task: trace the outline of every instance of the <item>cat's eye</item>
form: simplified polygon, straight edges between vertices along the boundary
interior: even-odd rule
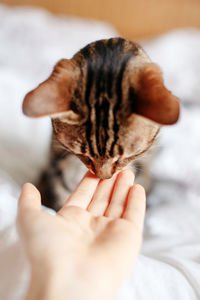
[[[88,165],[92,164],[92,163],[91,159],[87,156],[81,155],[77,155],[81,160],[84,164]]]
[[[120,164],[120,160],[118,160],[115,162],[115,166],[119,166]]]
[[[122,168],[128,164],[130,160],[129,158],[125,158],[123,159],[119,159],[114,163],[116,164],[114,164],[116,168]]]

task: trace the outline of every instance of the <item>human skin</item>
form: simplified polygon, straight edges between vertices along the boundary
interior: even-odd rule
[[[45,211],[41,210],[41,200],[39,191],[30,183],[24,184],[19,201],[18,210],[18,225],[20,236],[23,242],[31,268],[31,279],[26,300],[58,300],[71,299],[76,300],[105,299],[113,299],[118,289],[133,267],[141,246],[145,207],[145,193],[143,187],[139,185],[133,185],[134,175],[130,170],[126,170],[107,180],[100,180],[88,172],[60,210],[54,216]]]

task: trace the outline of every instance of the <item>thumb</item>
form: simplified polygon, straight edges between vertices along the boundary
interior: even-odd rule
[[[31,221],[33,216],[40,214],[41,202],[41,197],[39,192],[35,186],[29,183],[25,183],[27,184],[24,184],[22,190],[18,203],[18,211],[17,222],[19,226],[23,228],[27,226]]]
[[[20,213],[21,209],[22,211],[28,209],[40,210],[41,206],[41,197],[39,192],[35,186],[30,183],[27,183],[23,185],[22,191],[18,202],[18,208]]]
[[[23,186],[20,197],[18,203],[18,207],[17,226],[18,232],[22,239],[25,239],[25,241],[30,237],[30,233],[32,229],[32,225],[36,219],[36,217],[40,215],[41,213],[40,209],[41,207],[41,197],[39,192],[34,185],[30,184],[31,183],[27,183],[23,185]]]

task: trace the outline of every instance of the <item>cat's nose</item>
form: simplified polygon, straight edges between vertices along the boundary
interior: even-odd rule
[[[114,173],[111,168],[111,171],[110,169],[102,168],[103,169],[95,170],[95,175],[99,178],[104,179],[108,179],[112,177]]]
[[[96,174],[97,177],[101,179],[109,179],[113,176],[112,175],[102,174],[98,175]]]
[[[115,169],[113,167],[113,161],[108,159],[103,161],[102,159],[97,159],[93,161],[93,165],[92,167],[93,171],[98,178],[104,179],[108,179],[112,177],[115,172]]]
[[[103,174],[98,172],[98,173],[95,174],[98,178],[103,179],[110,179],[112,176],[112,174],[107,175],[109,174]]]

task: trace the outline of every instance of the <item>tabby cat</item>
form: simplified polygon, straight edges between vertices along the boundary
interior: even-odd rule
[[[139,181],[148,189],[150,188],[149,165],[154,151],[150,151],[150,158],[143,161],[143,154],[148,150],[155,140],[161,125],[169,125],[175,123],[179,116],[179,100],[165,88],[160,68],[156,64],[152,63],[141,47],[137,43],[121,38],[113,38],[106,40],[99,40],[88,45],[75,54],[72,59],[62,59],[56,64],[50,77],[36,88],[25,96],[23,107],[23,111],[27,116],[34,117],[50,116],[52,118],[53,132],[49,165],[42,176],[40,187],[44,204],[57,210],[61,207],[67,196],[73,189],[84,173],[87,168],[98,177],[104,179],[110,178],[116,172],[124,168],[130,163],[132,167],[138,169]]]

